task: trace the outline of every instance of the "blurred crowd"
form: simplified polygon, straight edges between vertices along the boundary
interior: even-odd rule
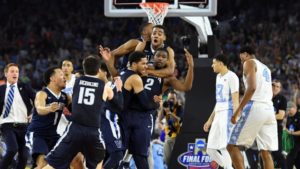
[[[224,15],[218,15],[217,19],[221,21],[215,31],[220,39],[220,43],[225,54],[229,56],[231,60],[231,68],[241,77],[242,74],[239,61],[237,54],[241,45],[246,44],[246,43],[256,48],[257,53],[257,57],[271,69],[273,79],[279,79],[283,84],[283,93],[290,101],[298,89],[300,82],[300,76],[299,72],[300,64],[300,30],[299,26],[300,22],[300,14],[298,10],[300,7],[300,2],[295,0],[280,1],[276,0],[272,1],[268,0],[256,1],[255,2],[247,0],[245,1],[231,1],[231,4],[228,8],[228,2],[219,1],[222,11],[217,11],[226,14]]]
[[[39,0],[0,0],[0,33],[0,79],[3,83],[3,67],[9,62],[15,62],[21,65],[21,80],[32,84],[33,88],[39,89],[43,86],[42,78],[42,74],[48,66],[59,64],[62,60],[67,58],[72,60],[75,66],[75,70],[80,70],[80,64],[84,56],[91,54],[97,54],[97,45],[102,44],[113,49],[125,42],[131,38],[135,38],[139,36],[138,29],[142,22],[147,22],[147,18],[106,18],[103,13],[104,5],[103,1],[88,0],[83,2],[79,0],[60,0],[45,1]],[[273,77],[283,82],[283,93],[290,99],[298,88],[300,81],[299,66],[300,68],[300,47],[299,14],[300,2],[295,0],[280,1],[263,0],[255,2],[248,0],[228,1],[218,1],[218,16],[213,17],[220,23],[212,28],[220,41],[221,47],[224,53],[230,57],[231,63],[230,67],[241,76],[241,65],[237,54],[241,45],[246,43],[250,44],[256,48],[258,57],[272,69]],[[180,37],[195,31],[193,27],[179,18],[166,18],[164,24],[167,28],[168,43],[172,46],[176,54],[177,72],[179,77],[184,74],[186,65],[184,60],[182,46],[180,43]]]

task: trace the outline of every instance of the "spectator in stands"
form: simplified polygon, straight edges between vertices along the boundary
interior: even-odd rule
[[[163,107],[159,115],[159,120],[157,121],[161,122],[164,118],[166,118],[166,122],[165,131],[166,134],[164,148],[164,158],[165,164],[169,164],[173,147],[175,143],[176,137],[179,132],[183,116],[183,112],[182,105],[178,104],[177,99],[177,93],[174,91],[170,91],[167,100],[163,103]]]
[[[293,136],[294,140],[294,148],[288,153],[286,161],[287,163],[287,169],[293,169],[293,166],[296,165],[298,169],[299,165],[300,167],[300,161],[296,161],[297,156],[300,152],[300,112],[297,111],[297,106],[293,103],[292,103],[288,106],[287,110],[288,114],[287,121],[286,125],[284,129],[285,130],[291,135]]]
[[[278,139],[278,150],[273,152],[272,153],[274,160],[276,169],[277,168],[286,169],[285,160],[282,153],[282,131],[283,129],[282,122],[285,116],[286,106],[287,108],[287,102],[286,98],[282,95],[280,93],[282,87],[281,82],[277,80],[273,80],[272,84],[273,98],[272,98],[274,109],[276,116],[277,123]]]

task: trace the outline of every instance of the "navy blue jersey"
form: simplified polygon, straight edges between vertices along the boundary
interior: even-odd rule
[[[78,123],[85,126],[96,127],[100,127],[101,117],[101,113],[103,110],[104,102],[102,98],[104,89],[105,83],[99,79],[95,77],[85,76],[79,77],[81,78],[76,79],[73,90],[72,109],[72,113],[71,118],[73,122]]]
[[[57,134],[56,129],[65,105],[67,105],[68,101],[67,96],[64,92],[61,92],[61,95],[57,98],[48,88],[44,88],[42,91],[46,92],[47,96],[46,101],[46,105],[48,105],[52,103],[57,102],[61,105],[60,109],[55,112],[50,112],[49,114],[45,115],[39,115],[37,112],[36,108],[34,108],[34,110],[31,123],[30,124],[28,130],[35,133],[39,135],[55,135]]]
[[[153,99],[152,98],[156,95],[159,96],[162,92],[163,82],[163,78],[151,76],[144,76],[146,77],[142,77],[143,82],[144,86],[144,88],[148,97],[151,98],[150,100],[154,103],[150,105],[154,105],[156,106],[151,109],[154,110],[155,110],[159,108],[159,104],[155,104]]]
[[[131,91],[126,90],[123,84],[122,91],[124,99],[124,106],[123,110],[126,112],[128,110],[131,103],[132,97],[134,97],[134,95],[135,95],[133,90]],[[121,79],[124,85],[126,81],[131,75],[133,75],[137,73],[131,70],[125,70],[120,73],[120,75]]]
[[[151,47],[151,43],[149,40],[146,44],[146,45],[143,51],[146,55],[148,60],[148,63],[153,64],[154,62],[154,56],[155,50]],[[163,47],[165,49],[169,48],[168,47],[168,45],[164,44]]]
[[[144,87],[148,89],[149,89],[149,91],[145,90],[147,97],[152,102],[147,105],[148,107],[142,106],[141,102],[138,96],[134,92],[133,90],[131,91],[126,90],[123,84],[123,88],[122,92],[124,97],[124,112],[129,111],[133,111],[140,112],[149,111],[157,109],[159,105],[153,102],[152,103],[153,97],[154,95],[158,95],[161,94],[162,85],[162,81],[161,78],[151,77],[149,77],[149,81],[147,77],[145,80]],[[137,73],[131,70],[126,70],[121,72],[121,79],[125,85],[126,80],[131,76],[134,74],[136,74]],[[148,82],[149,82],[149,84],[145,84]],[[151,88],[152,86],[152,90]]]

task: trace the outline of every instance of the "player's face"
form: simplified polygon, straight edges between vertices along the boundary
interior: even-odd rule
[[[212,66],[213,70],[215,73],[219,73],[221,69],[222,62],[219,61],[215,59],[213,59]]]
[[[144,28],[142,34],[142,36],[146,39],[150,40],[152,32],[153,26],[153,24],[149,24],[145,27]]]
[[[64,89],[66,85],[66,79],[64,74],[62,70],[61,69],[57,69],[56,68],[55,73],[52,78],[53,78],[53,80],[59,88]]]
[[[151,44],[156,47],[158,47],[162,45],[166,39],[166,37],[163,29],[159,28],[154,28],[152,32],[151,39]]]
[[[156,52],[156,53],[154,57],[154,66],[157,68],[164,68],[166,65],[167,59],[168,61],[168,56],[167,52],[163,51],[160,51]]]
[[[63,61],[62,66],[62,70],[65,75],[70,75],[71,74],[73,70],[73,66],[72,62],[68,61]]]
[[[137,69],[136,69],[138,74],[146,74],[147,66],[148,68],[147,63],[148,61],[146,57],[144,58],[143,58],[137,63],[136,64]]]
[[[248,59],[248,55],[245,51],[244,53],[240,53],[239,55],[241,60],[241,63],[244,64],[244,62]]]
[[[277,82],[273,82],[272,85],[273,94],[276,95],[281,91],[281,83]]]
[[[5,76],[7,79],[8,83],[13,84],[17,83],[19,76],[19,68],[16,66],[10,66],[5,74]]]

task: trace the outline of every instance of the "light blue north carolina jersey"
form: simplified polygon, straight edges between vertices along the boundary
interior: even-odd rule
[[[272,87],[271,72],[269,68],[265,65],[256,59],[252,59],[255,61],[256,65],[256,89],[251,99],[253,101],[262,102],[270,104],[274,104],[272,102],[272,98],[273,94],[272,91]],[[248,87],[246,82],[246,78],[243,74],[243,79],[246,90]]]
[[[72,96],[73,92],[73,88],[75,83],[76,78],[75,74],[72,74],[71,76],[71,80],[66,82],[66,86],[64,90],[63,88],[63,92],[64,92],[69,95]]]
[[[233,109],[233,106],[231,94],[239,91],[239,80],[236,74],[230,70],[225,74],[223,76],[219,73],[216,78],[216,102],[215,111],[219,111],[224,110]]]

